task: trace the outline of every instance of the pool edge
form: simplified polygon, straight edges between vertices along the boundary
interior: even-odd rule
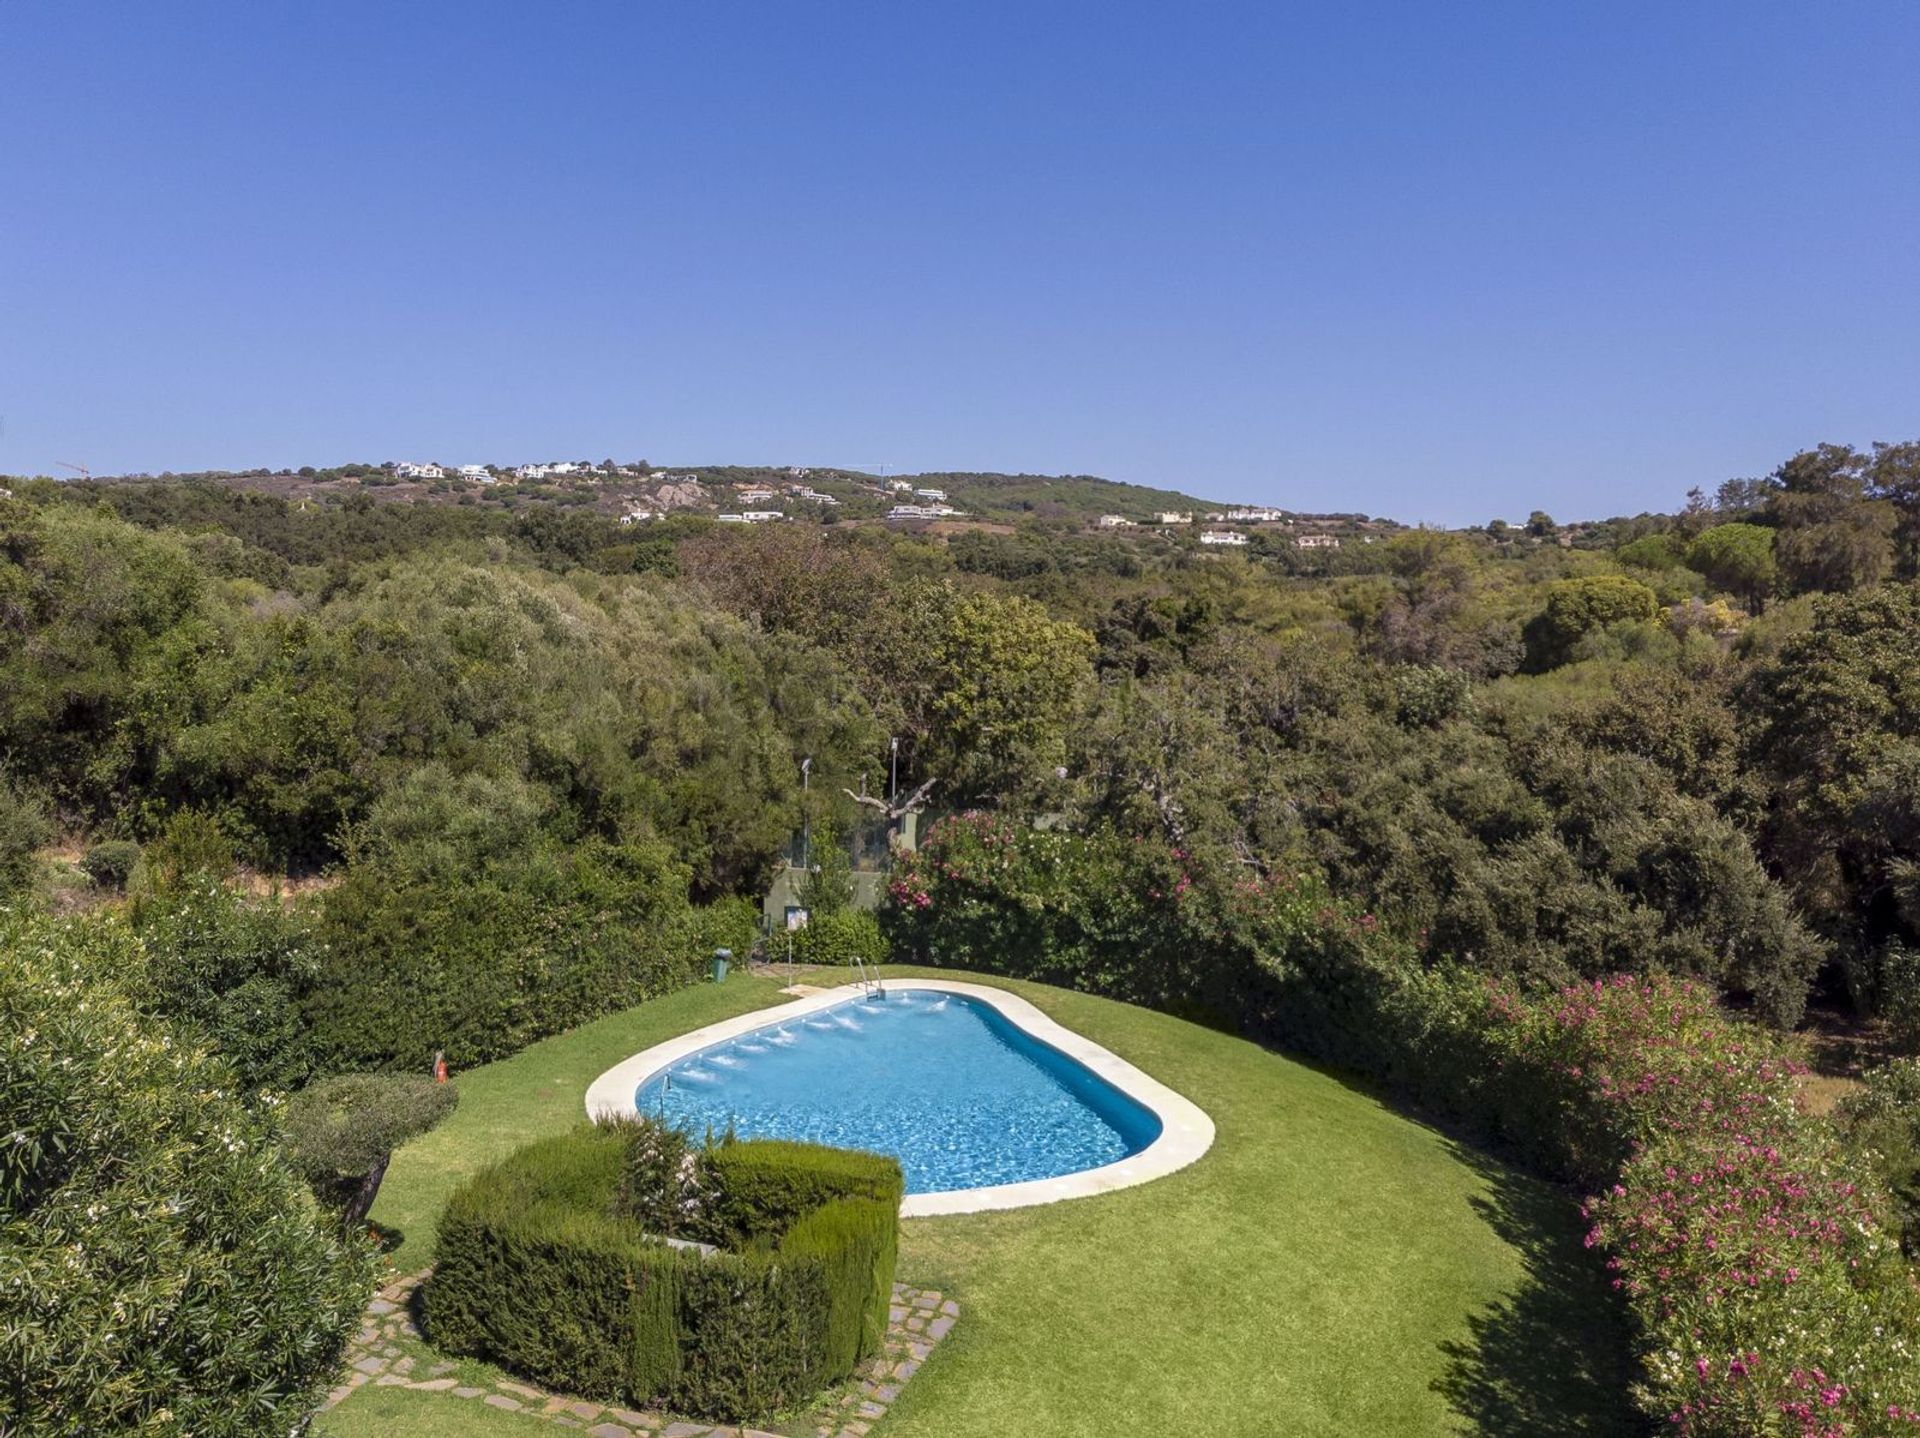
[[[1143,1150],[1113,1163],[1056,1178],[908,1195],[900,1205],[903,1218],[941,1216],[1035,1206],[1132,1187],[1170,1174],[1195,1162],[1211,1148],[1216,1132],[1210,1117],[1190,1100],[1102,1046],[1068,1028],[1019,995],[992,986],[949,980],[913,978],[886,980],[889,987],[951,993],[986,1003],[1031,1037],[1063,1053],[1151,1111],[1161,1121],[1161,1134]],[[723,1020],[657,1044],[612,1066],[592,1082],[584,1099],[591,1120],[635,1116],[637,1090],[659,1070],[713,1044],[794,1019],[861,996],[863,987],[853,983],[809,995],[789,1003]]]

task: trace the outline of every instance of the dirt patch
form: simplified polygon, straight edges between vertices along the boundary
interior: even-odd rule
[[[1801,1034],[1811,1072],[1800,1080],[1798,1098],[1804,1110],[1817,1114],[1828,1114],[1843,1097],[1859,1088],[1863,1071],[1899,1055],[1891,1034],[1883,1020],[1863,1020],[1837,1009],[1810,1008]]]

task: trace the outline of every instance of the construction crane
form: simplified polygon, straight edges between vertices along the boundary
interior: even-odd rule
[[[91,480],[90,470],[85,466],[64,461],[55,461],[60,466],[74,471],[84,480]]]

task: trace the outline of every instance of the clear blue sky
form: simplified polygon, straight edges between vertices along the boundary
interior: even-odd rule
[[[1674,506],[1689,485],[1762,472],[1808,443],[1920,437],[1920,3],[1617,3],[918,4],[730,3],[9,3],[0,25],[0,471],[182,469],[409,458],[506,462],[559,457],[1085,472],[1239,499],[1460,523],[1546,507],[1561,518]]]

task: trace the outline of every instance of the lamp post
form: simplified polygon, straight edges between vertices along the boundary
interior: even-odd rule
[[[890,783],[888,799],[890,806],[897,801],[897,762],[899,743],[899,738],[895,736],[890,738]]]
[[[811,756],[803,759],[801,767],[803,779],[803,859],[802,866],[803,872],[810,872],[810,805],[807,797],[810,793],[810,780]]]

